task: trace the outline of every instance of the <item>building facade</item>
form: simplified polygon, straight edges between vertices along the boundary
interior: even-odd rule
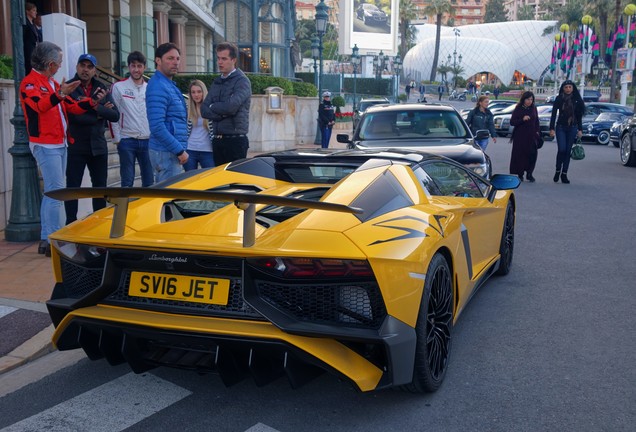
[[[138,50],[148,56],[148,69],[154,69],[154,49],[165,41],[174,43],[181,49],[181,72],[194,73],[211,72],[215,71],[214,45],[225,40],[238,44],[240,50],[239,67],[249,73],[263,73],[288,77],[293,76],[290,54],[290,45],[294,38],[295,3],[288,0],[162,0],[30,0],[37,6],[39,14],[64,13],[86,22],[88,50],[97,57],[99,64],[122,76],[126,73],[126,58],[131,51]],[[0,11],[2,15],[0,54],[12,55],[11,24],[11,0],[2,0]]]

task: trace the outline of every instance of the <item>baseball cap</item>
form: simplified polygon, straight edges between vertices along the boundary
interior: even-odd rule
[[[328,91],[324,91],[326,92],[323,92],[322,96],[325,97],[331,97],[331,93]]]
[[[77,62],[78,64],[83,61],[88,61],[92,63],[95,67],[97,64],[97,62],[96,57],[90,54],[86,53],[81,55],[80,55]]]

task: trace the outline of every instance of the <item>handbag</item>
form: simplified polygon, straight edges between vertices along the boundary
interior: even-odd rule
[[[541,149],[543,147],[544,143],[544,141],[542,137],[538,137],[536,141],[536,145],[537,149]]]
[[[579,138],[572,147],[570,155],[572,160],[581,160],[585,158],[585,152],[584,148],[581,144],[581,142],[580,138]]]

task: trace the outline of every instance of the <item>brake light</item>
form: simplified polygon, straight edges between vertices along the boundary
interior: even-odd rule
[[[367,261],[363,260],[320,259],[315,258],[266,258],[250,260],[250,264],[268,273],[282,277],[305,278],[316,278],[357,277],[372,277],[373,273]]]

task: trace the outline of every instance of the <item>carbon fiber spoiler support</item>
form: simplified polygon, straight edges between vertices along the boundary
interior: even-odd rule
[[[131,187],[133,188],[116,188],[103,187],[99,188],[67,188],[44,192],[47,197],[63,201],[87,198],[103,198],[109,203],[114,205],[114,211],[110,234],[110,238],[118,238],[124,236],[129,203],[132,198],[155,198],[193,200],[210,200],[230,202],[234,202],[235,206],[244,211],[243,230],[243,247],[252,247],[255,242],[256,220],[256,204],[273,205],[359,214],[364,213],[362,209],[340,204],[261,194],[193,190],[181,189]]]

